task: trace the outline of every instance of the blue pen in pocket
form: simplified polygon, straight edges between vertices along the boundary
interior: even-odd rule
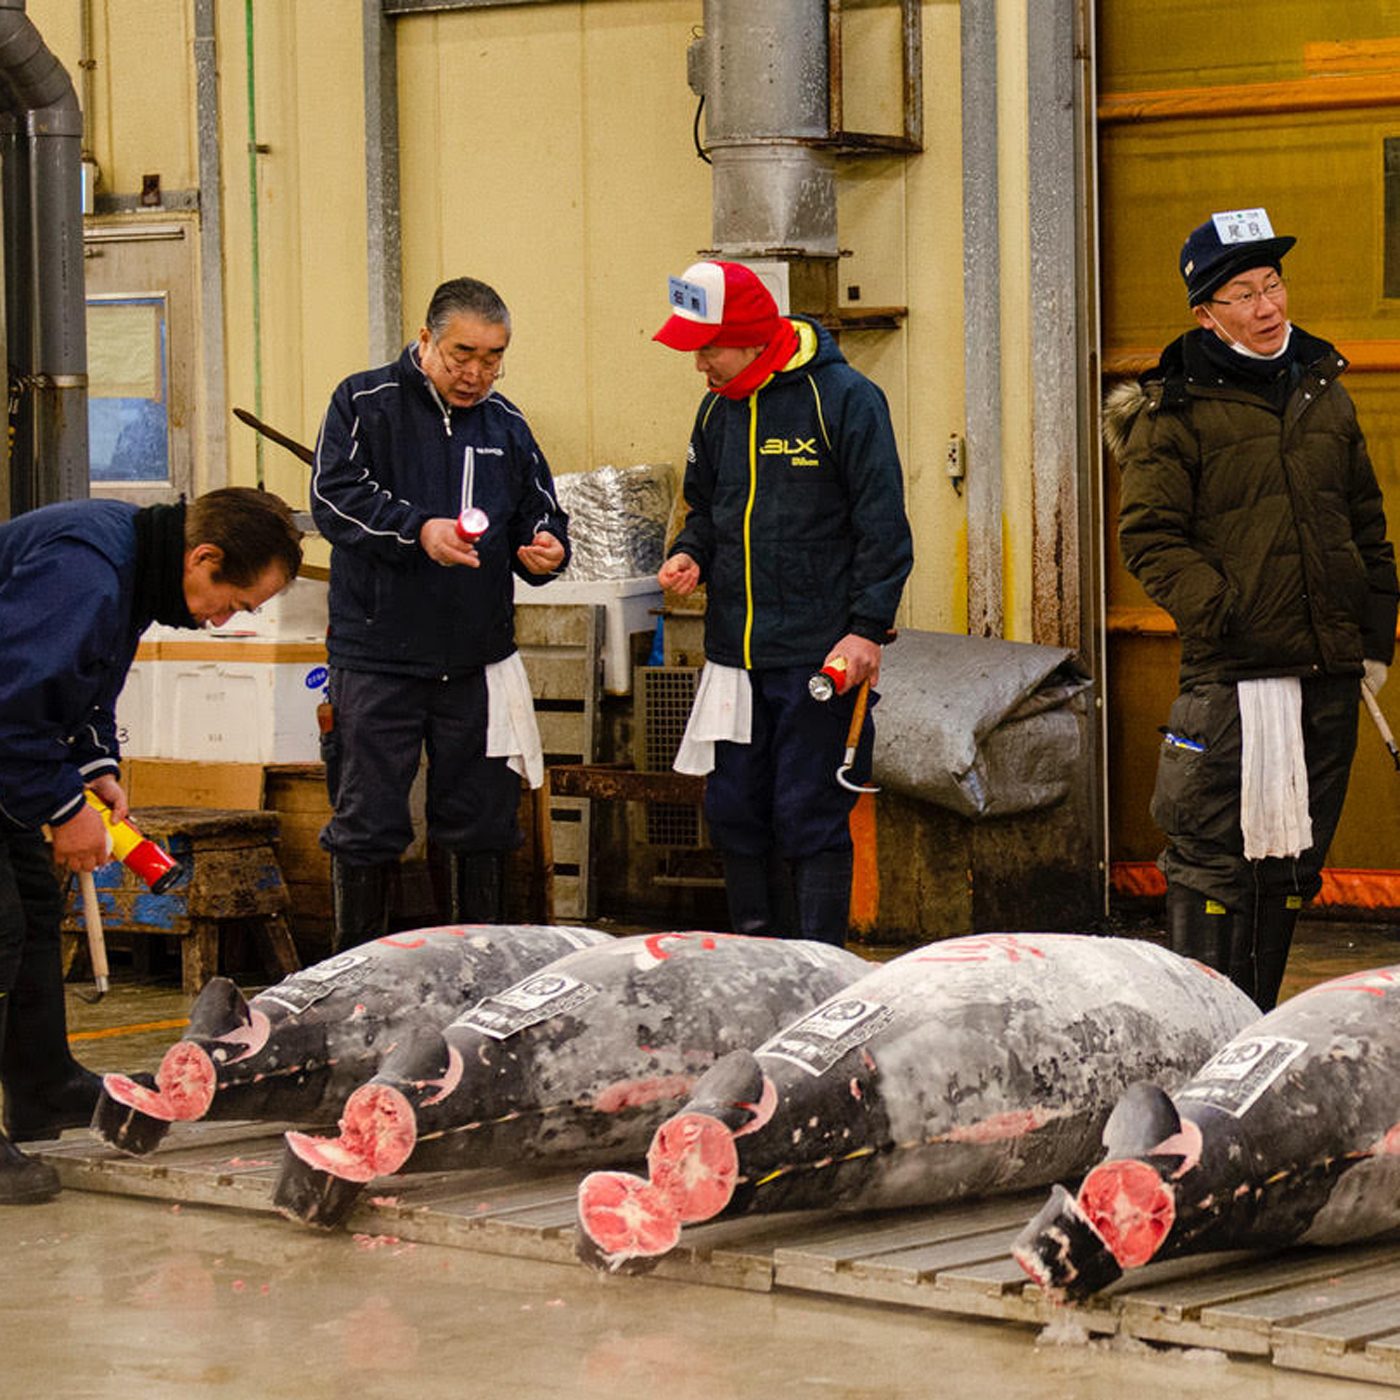
[[[1164,745],[1192,753],[1201,753],[1205,751],[1205,745],[1195,740],[1189,739],[1168,730],[1164,732]]]

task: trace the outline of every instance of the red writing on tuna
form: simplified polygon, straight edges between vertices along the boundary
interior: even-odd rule
[[[999,956],[1011,962],[1018,962],[1024,957],[1045,958],[1045,954],[1040,948],[1024,942],[1017,934],[991,934],[978,938],[966,937],[953,940],[948,943],[930,945],[929,950],[910,960],[920,962],[985,962]]]

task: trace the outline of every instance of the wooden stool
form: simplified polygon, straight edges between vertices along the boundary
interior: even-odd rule
[[[272,847],[279,828],[274,811],[152,807],[132,810],[132,823],[186,867],[186,877],[161,896],[153,895],[143,882],[115,860],[94,874],[104,930],[172,936],[181,938],[182,990],[194,996],[218,970],[221,930],[235,921],[256,921],[264,931],[272,956],[268,968],[283,976],[300,969],[300,962],[284,916],[290,900]],[[80,907],[75,904],[64,921],[64,965],[67,970],[78,950],[83,927]]]

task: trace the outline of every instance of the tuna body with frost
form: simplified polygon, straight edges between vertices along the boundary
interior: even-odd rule
[[[638,1267],[675,1246],[682,1225],[740,1212],[823,1207],[858,1209],[930,1204],[1021,1189],[1055,1180],[1095,1160],[1104,1121],[1126,1085],[1147,1075],[1179,1083],[1257,1013],[1253,1003],[1222,976],[1150,943],[1079,935],[1010,933],[969,936],[927,945],[886,963],[757,1047],[727,1056],[701,1081],[683,1111],[659,1129],[649,1149],[647,1180],[622,1172],[592,1172],[579,1187],[580,1253],[611,1268]]]
[[[334,1121],[349,1094],[373,1074],[382,1059],[410,1027],[445,1025],[476,1001],[571,951],[608,941],[608,936],[590,929],[525,925],[438,927],[398,933],[345,951],[301,970],[247,1000],[229,978],[212,978],[195,1000],[185,1036],[166,1052],[155,1076],[106,1075],[93,1126],[106,1142],[135,1155],[153,1150],[172,1122],[208,1118],[317,1124]]]
[[[364,1182],[402,1169],[418,1171],[545,1161],[591,1163],[640,1156],[656,1126],[686,1100],[696,1080],[729,1050],[761,1042],[781,1026],[863,975],[870,965],[858,956],[827,944],[693,932],[624,937],[570,954],[478,1004],[440,1031],[429,1030],[404,1042],[347,1102],[335,1140],[291,1133],[273,1201],[283,1213],[311,1224],[334,1225],[344,1219]]]
[[[1243,1030],[1179,1087],[1137,1084],[1118,1103],[1103,1135],[1108,1157],[1088,1173],[1075,1197],[1060,1186],[1015,1243],[1014,1254],[1039,1283],[1072,1299],[1087,1297],[1135,1266],[1211,1251],[1278,1247],[1295,1243],[1329,1245],[1372,1237],[1400,1227],[1400,964],[1347,975],[1299,993]]]

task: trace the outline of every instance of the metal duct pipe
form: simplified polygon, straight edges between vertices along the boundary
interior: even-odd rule
[[[713,240],[718,251],[736,256],[801,255],[835,258],[838,254],[834,164],[830,155],[810,144],[829,138],[830,93],[827,0],[704,0],[704,35],[695,41],[689,56],[691,87],[706,101],[706,143],[713,165]]]
[[[87,496],[89,479],[83,234],[81,210],[82,116],[73,83],[24,12],[24,0],[0,0],[0,105],[11,118],[0,130],[5,165],[0,180],[4,209],[8,358],[27,386],[29,452],[11,464],[11,514],[53,501]]]

